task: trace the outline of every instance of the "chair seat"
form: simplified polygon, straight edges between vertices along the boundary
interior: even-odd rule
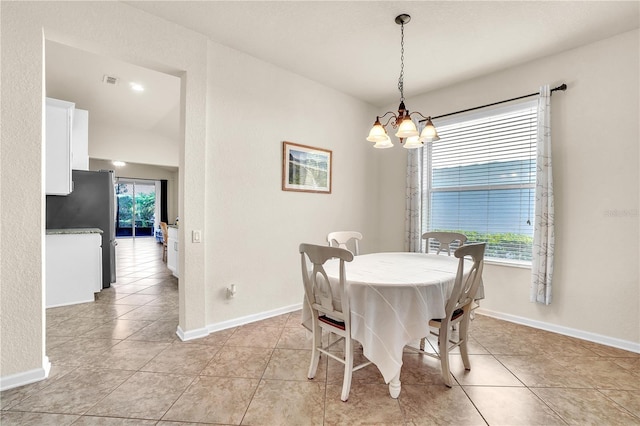
[[[452,314],[451,320],[453,321],[454,320],[460,317],[464,314],[464,310],[462,309],[456,309]],[[443,320],[438,318],[437,319],[433,319],[430,321],[440,322]]]
[[[345,331],[345,323],[341,321],[340,321],[323,315],[318,317],[318,320],[325,323]]]

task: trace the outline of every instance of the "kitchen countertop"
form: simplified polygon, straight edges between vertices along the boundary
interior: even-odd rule
[[[65,228],[61,229],[46,229],[46,235],[54,235],[75,234],[92,234],[97,233],[101,234],[104,232],[98,228]]]

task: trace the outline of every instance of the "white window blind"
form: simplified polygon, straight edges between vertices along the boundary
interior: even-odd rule
[[[536,102],[529,101],[470,115],[457,117],[436,123],[440,140],[427,145],[424,151],[424,177],[423,186],[426,190],[423,217],[423,229],[431,231],[454,231],[466,234],[470,242],[487,242],[485,257],[525,262],[530,262],[532,249],[536,167],[536,131],[537,111]]]

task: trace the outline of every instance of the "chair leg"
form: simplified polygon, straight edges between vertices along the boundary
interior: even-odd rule
[[[470,318],[471,321],[475,319],[475,310],[480,307],[479,302],[478,300],[474,300],[471,305]]]
[[[465,313],[465,316],[460,323],[459,341],[461,341],[460,348],[461,355],[465,369],[470,370],[471,369],[469,356],[468,351],[468,333],[470,317],[469,313]]]
[[[448,349],[449,345],[449,333],[450,327],[448,322],[443,321],[439,331],[438,343],[439,349],[439,355],[441,363],[442,374],[445,385],[450,388],[452,387],[452,383],[450,370]]]
[[[343,385],[342,389],[341,400],[345,402],[347,401],[349,396],[352,376],[353,370],[353,343],[351,338],[347,336],[345,339],[345,357],[344,374]]]
[[[424,351],[425,349],[426,338],[424,337],[422,338],[421,338],[419,347],[420,351]]]
[[[311,358],[311,362],[308,373],[308,378],[312,379],[315,377],[318,365],[319,365],[320,351],[319,353],[318,348],[322,343],[322,330],[318,327],[313,330],[313,339],[312,337],[313,342]]]

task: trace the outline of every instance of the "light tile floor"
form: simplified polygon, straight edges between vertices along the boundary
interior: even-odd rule
[[[472,324],[471,371],[466,372],[457,354],[451,356],[455,385],[450,389],[443,386],[438,361],[407,351],[403,360],[401,396],[396,400],[389,398],[387,387],[374,365],[354,373],[350,399],[345,403],[340,401],[342,373],[341,364],[323,357],[315,380],[306,379],[311,350],[297,312],[214,333],[197,341],[181,342],[175,334],[178,321],[178,285],[161,260],[161,246],[152,239],[121,239],[118,246],[118,283],[100,293],[95,303],[47,309],[47,352],[53,367],[47,380],[0,393],[0,424],[5,425],[143,425],[210,424],[247,425],[348,425],[369,424],[392,425],[640,425],[640,355],[478,315]]]

